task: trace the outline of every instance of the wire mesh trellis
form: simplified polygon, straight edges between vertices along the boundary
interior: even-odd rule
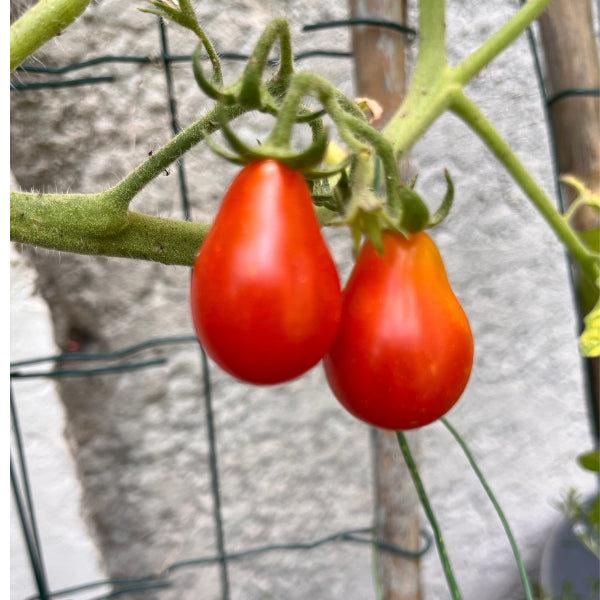
[[[37,527],[14,396],[11,387],[11,415],[17,450],[17,466],[11,461],[11,483],[38,592],[31,600],[66,596],[109,584],[113,591],[97,597],[97,600],[115,597],[128,593],[166,588],[170,586],[169,575],[177,570],[207,565],[219,565],[222,599],[230,598],[229,563],[253,555],[275,551],[308,551],[323,545],[336,542],[346,542],[375,545],[381,550],[416,558],[422,556],[431,547],[431,537],[423,531],[423,548],[415,553],[371,539],[371,528],[342,531],[307,543],[274,544],[229,554],[226,549],[219,491],[219,476],[215,426],[212,410],[209,369],[206,356],[200,347],[201,355],[209,451],[209,458],[216,538],[216,555],[173,563],[164,573],[129,579],[109,579],[67,589],[50,591],[48,585]],[[194,336],[155,339],[120,351],[106,354],[71,353],[11,363],[11,378],[42,377],[65,377],[89,374],[96,375],[123,370],[151,368],[165,364],[165,359],[121,363],[103,367],[69,369],[65,368],[32,372],[24,368],[36,363],[79,361],[118,361],[149,347],[175,343],[197,343]],[[59,68],[24,66],[20,70],[48,74],[63,74],[104,63],[135,62],[145,64],[161,64],[164,69],[172,133],[179,133],[176,99],[171,74],[171,64],[191,60],[189,55],[170,55],[166,27],[159,19],[161,54],[159,58],[132,56],[104,56]],[[110,76],[27,83],[13,82],[10,88],[16,91],[46,87],[77,86],[115,82],[115,78]],[[369,19],[356,19],[309,25],[305,27],[306,32],[320,28],[368,24],[397,29],[411,38],[417,36],[415,31],[398,24]],[[568,95],[600,95],[600,90],[580,88],[562,91],[550,98],[545,92],[534,39],[530,32],[531,49],[534,56],[543,97],[546,107]],[[184,219],[190,218],[184,160],[180,159],[177,165]],[[297,60],[317,55],[335,58],[350,58],[352,53],[321,50],[312,50],[295,56]],[[245,60],[247,56],[236,53],[219,53],[222,58]]]

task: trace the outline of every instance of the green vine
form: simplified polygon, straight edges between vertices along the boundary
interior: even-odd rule
[[[507,519],[500,505],[492,491],[483,474],[479,468],[470,450],[461,436],[453,426],[448,422],[446,418],[440,418],[441,421],[452,435],[463,451],[472,468],[483,487],[495,510],[501,522],[503,528],[511,546],[517,565],[524,590],[526,600],[533,600],[532,592],[524,563]]]
[[[189,0],[152,0],[147,10],[191,30],[200,39],[194,54],[193,69],[200,88],[216,100],[215,108],[179,134],[111,189],[95,194],[46,194],[11,192],[11,240],[18,242],[79,253],[146,258],[170,264],[192,265],[197,249],[186,248],[186,239],[201,243],[208,226],[189,223],[174,224],[161,218],[138,218],[127,208],[134,196],[172,163],[219,128],[225,132],[234,152],[226,155],[241,162],[272,155],[303,171],[314,183],[316,209],[323,224],[349,225],[356,242],[366,233],[377,244],[381,228],[393,228],[407,236],[413,230],[436,224],[445,217],[451,203],[452,180],[447,174],[449,202],[443,203],[444,210],[429,218],[425,206],[414,187],[399,181],[397,164],[438,117],[450,110],[463,119],[494,153],[575,258],[589,282],[597,282],[600,277],[600,258],[578,233],[574,231],[478,107],[462,92],[465,85],[523,32],[541,13],[551,0],[530,0],[500,29],[458,65],[448,65],[445,44],[445,0],[419,0],[419,48],[414,73],[407,96],[381,133],[368,123],[361,107],[346,97],[318,74],[294,72],[291,36],[286,19],[275,19],[260,37],[240,79],[225,88],[219,58],[199,22]],[[80,14],[87,2],[68,0],[52,3],[43,0],[36,7],[49,11],[51,3],[57,7],[52,19],[43,21],[28,12],[11,27],[11,65],[20,61]],[[275,114],[276,124],[262,147],[250,149],[240,145],[229,125],[238,115],[255,110]],[[327,112],[347,146],[347,157],[332,169],[318,166],[325,154],[325,135],[320,119]],[[305,121],[313,128],[313,145],[302,153],[293,153],[288,145],[293,127]],[[277,74],[267,81],[262,81],[270,50],[278,42],[281,60]],[[147,235],[163,240],[161,253],[149,252],[143,245]],[[202,50],[208,54],[214,73],[207,79],[200,64]],[[323,109],[317,112],[307,109],[301,102],[308,96],[318,99]],[[335,172],[342,174],[336,185],[330,186],[328,178]],[[36,41],[25,48],[23,38]],[[176,230],[176,237],[163,238]],[[378,180],[379,165],[383,175]],[[143,224],[144,231],[134,231]]]
[[[436,518],[417,468],[417,466],[409,447],[406,436],[403,432],[399,431],[396,433],[399,445],[421,503],[434,534],[434,538],[449,590],[453,600],[463,600],[451,566],[442,533]]]
[[[11,73],[31,55],[48,41],[59,34],[79,17],[85,11],[91,0],[41,0],[10,26],[10,69]]]

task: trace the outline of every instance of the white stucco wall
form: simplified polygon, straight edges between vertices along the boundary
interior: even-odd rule
[[[449,168],[456,186],[455,206],[449,220],[432,233],[444,256],[450,279],[471,321],[476,339],[476,363],[467,391],[449,417],[473,451],[508,517],[528,566],[535,573],[545,539],[559,515],[554,505],[570,485],[589,491],[595,482],[574,464],[576,455],[590,448],[572,300],[563,249],[545,223],[483,145],[455,118],[447,115],[438,121],[415,148],[410,162],[419,173],[418,188],[433,204],[444,195],[443,168]],[[283,542],[349,523],[362,527],[371,521],[368,429],[343,413],[327,389],[320,368],[283,390],[250,389],[215,374],[226,520],[236,549],[266,540]],[[422,473],[447,542],[448,550],[465,600],[520,598],[518,576],[510,548],[492,509],[455,443],[441,425],[435,424],[421,431]],[[53,588],[101,578],[98,555],[80,514],[78,485],[63,434],[63,416],[51,383],[35,380],[15,383],[20,418],[23,424],[45,555],[48,559]],[[528,45],[523,36],[467,87],[470,96],[477,101],[551,196],[555,194],[546,127]],[[164,89],[145,70],[132,73],[126,88],[139,103],[122,108],[122,112],[97,112],[96,99],[117,101],[91,89],[78,108],[98,118],[98,138],[90,149],[85,131],[73,129],[73,138],[86,163],[84,181],[92,190],[115,182],[118,174],[141,161],[150,146],[168,138]],[[364,599],[372,593],[370,552],[346,548],[314,551],[314,582],[295,574],[296,556],[284,555],[272,568],[232,567],[233,598],[254,599],[286,586],[279,579],[289,576],[294,585],[289,600],[310,597]],[[347,48],[348,35],[327,32],[308,39],[299,34],[301,24],[345,15],[344,2],[323,9],[320,3],[273,2],[219,7],[212,16],[208,34],[216,33],[219,48],[238,51],[236,40],[243,38],[246,51],[269,16],[288,15],[301,50],[317,46]],[[21,259],[14,258],[11,279],[11,360],[55,352],[47,309],[33,288],[34,276]],[[105,261],[95,273],[107,273],[106,283],[90,282],[90,295],[110,283],[111,273],[146,273],[154,299],[143,306],[149,316],[146,332],[133,312],[128,316],[134,333],[114,334],[115,350],[133,335],[135,342],[153,334],[172,334],[166,313],[185,304],[185,269],[145,271],[126,261]],[[98,53],[157,51],[156,29],[133,7],[113,0],[91,6],[89,19],[73,27],[106,28]],[[517,11],[518,1],[449,2],[447,18],[450,60],[455,63]],[[192,181],[196,219],[209,218],[233,169],[220,166],[208,170],[223,177]],[[156,405],[133,434],[153,448],[196,444],[196,432],[175,431],[170,438],[156,428],[162,415]],[[11,597],[20,600],[32,591],[26,560],[13,518],[11,541]],[[434,549],[422,561],[426,600],[450,598]],[[86,55],[86,32],[75,29],[51,44],[57,62]],[[135,202],[141,206],[157,193],[157,212],[173,215],[168,203],[177,191],[175,177],[164,178]],[[176,357],[169,389],[174,403],[187,392],[188,358]],[[349,62],[311,62],[351,94]],[[341,231],[330,234],[335,257],[345,275],[350,265],[349,245]],[[198,111],[197,95],[186,89],[182,75],[178,92],[193,100],[179,103],[184,123]],[[197,517],[188,503],[178,507],[176,497],[167,500],[191,522]],[[121,146],[102,148],[102,133],[110,130]],[[173,52],[186,52],[185,40],[174,34]],[[60,123],[62,107],[44,107]],[[62,185],[64,174],[49,170],[57,178],[47,186]],[[148,114],[160,114],[163,122],[148,123]],[[175,333],[190,325],[179,316]],[[206,495],[199,502],[207,513],[211,503]],[[139,478],[138,496],[144,497],[145,483]],[[171,408],[184,416],[189,404]],[[194,175],[203,163],[190,160]],[[313,523],[311,514],[329,521]],[[150,477],[161,477],[160,464]],[[332,502],[332,513],[321,510]]]

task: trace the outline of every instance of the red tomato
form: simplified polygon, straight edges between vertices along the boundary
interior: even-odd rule
[[[293,379],[316,365],[328,351],[335,337],[341,313],[341,288],[337,270],[320,230],[313,208],[310,192],[302,175],[273,160],[260,160],[246,165],[232,183],[224,198],[218,214],[197,256],[191,281],[191,309],[196,332],[208,355],[225,370],[237,378],[254,384],[276,384]]]
[[[367,241],[362,248],[344,292],[341,323],[336,340],[323,362],[330,387],[343,406],[356,417],[376,427],[394,430],[404,430],[424,426],[443,416],[458,400],[467,384],[473,363],[473,339],[468,320],[450,286],[440,254],[431,238],[424,232],[415,233],[408,239],[396,233],[383,232],[383,256],[378,254],[371,243]]]

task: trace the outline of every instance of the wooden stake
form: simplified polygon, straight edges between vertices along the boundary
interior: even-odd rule
[[[540,17],[539,21],[546,66],[546,83],[550,97],[568,90],[600,88],[600,63],[597,45],[593,30],[592,6],[590,0],[554,0]],[[561,175],[568,174],[578,177],[591,189],[600,193],[600,97],[591,95],[565,95],[551,104],[550,111],[553,139],[557,152],[558,166]],[[592,408],[595,433],[598,440],[600,407],[600,360],[596,358],[589,360],[587,366],[594,402]],[[599,214],[588,206],[577,212],[574,218],[574,226],[580,230],[591,230],[600,227]],[[567,208],[576,197],[571,187],[562,185],[562,191]],[[584,311],[590,307],[582,307]]]
[[[378,539],[414,551],[420,547],[419,526],[419,502],[400,451],[395,432],[373,429],[372,435],[373,469],[375,500],[375,528]],[[405,63],[406,35],[390,29],[369,25],[353,26],[352,34],[357,95],[374,99],[383,109],[382,117],[373,124],[380,128],[384,126],[400,104],[406,90]],[[377,552],[377,572],[381,600],[422,600],[419,560],[383,552]],[[406,0],[349,0],[350,13],[353,18],[378,18],[402,24],[406,23]],[[404,179],[408,179],[408,163],[404,162],[400,167],[406,174]],[[417,434],[411,433],[413,451],[418,438]]]

